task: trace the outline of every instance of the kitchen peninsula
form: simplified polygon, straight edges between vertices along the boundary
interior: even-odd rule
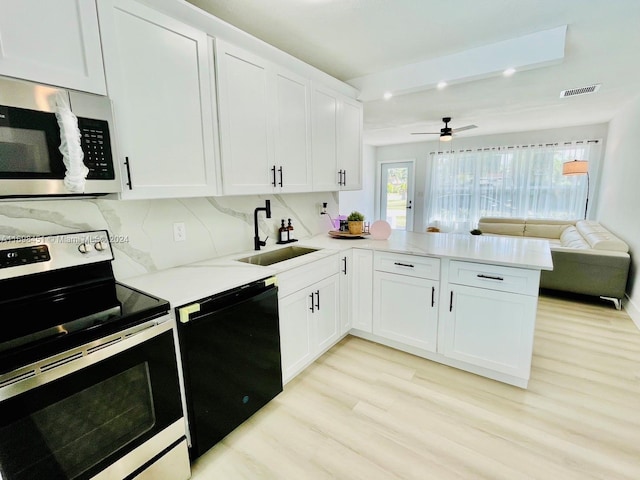
[[[249,253],[237,254],[195,263],[127,279],[128,284],[168,299],[174,307],[275,274],[278,278],[280,303],[280,324],[284,382],[288,382],[347,333],[387,345],[435,361],[524,388],[529,380],[540,271],[553,269],[549,245],[546,240],[395,231],[388,240],[343,240],[320,235],[300,241],[300,245],[318,250],[268,266],[253,265],[237,261]],[[323,298],[323,315],[309,313],[308,296],[323,289],[319,285],[328,289]],[[276,245],[265,248],[269,251],[278,249]]]

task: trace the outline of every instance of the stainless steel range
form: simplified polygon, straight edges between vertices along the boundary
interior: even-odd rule
[[[15,239],[0,242],[0,476],[1,480],[44,479],[187,479],[190,475],[184,420],[179,387],[173,323],[168,314],[168,302],[116,282],[112,270],[113,253],[107,230]]]

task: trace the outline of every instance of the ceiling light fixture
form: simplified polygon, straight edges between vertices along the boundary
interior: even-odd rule
[[[448,142],[452,140],[452,134],[451,129],[446,129],[449,131],[445,131],[440,134],[440,141]]]
[[[443,89],[448,85],[446,81],[441,81],[437,84],[437,88],[441,90],[442,89]]]
[[[387,91],[388,92],[385,92],[383,96],[384,100],[390,100],[388,99],[392,98],[393,94],[392,93]]]
[[[503,71],[503,75],[506,77],[512,76],[515,72],[516,74],[516,69],[512,67],[509,67]]]

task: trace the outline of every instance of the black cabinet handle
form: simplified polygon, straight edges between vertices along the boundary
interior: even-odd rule
[[[450,306],[449,310],[451,313],[453,306],[453,291],[451,291],[450,296]]]
[[[314,298],[314,294],[313,292],[309,295],[311,299],[311,305],[310,310],[312,313],[315,312]]]
[[[343,170],[343,181],[342,185],[345,186],[346,186],[346,170],[347,169]]]
[[[410,264],[407,264],[398,262],[394,262],[394,265],[406,267],[414,268],[414,265]]]
[[[271,168],[272,176],[272,186],[275,187],[276,187],[276,169],[275,165]]]
[[[432,286],[432,291],[431,306],[434,307],[435,303],[435,287]]]
[[[490,276],[482,274],[478,274],[477,277],[480,278],[494,280],[502,281],[505,279],[502,277],[494,276]]]
[[[283,168],[281,165],[278,170],[279,172],[280,179],[279,184],[280,187],[283,187]]]
[[[339,170],[339,180],[338,185],[344,185],[343,182],[343,170]]]
[[[343,262],[344,268],[343,272],[346,276],[347,274],[347,257],[343,257]]]
[[[316,310],[320,311],[320,293],[318,289],[316,292],[317,303],[316,301]]]
[[[130,169],[129,157],[125,157],[125,161],[124,163],[126,167],[127,176],[128,178],[128,182],[125,184],[128,186],[129,190],[132,190],[133,186],[132,185],[132,181]]]

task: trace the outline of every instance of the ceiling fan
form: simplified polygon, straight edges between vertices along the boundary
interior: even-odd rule
[[[445,124],[444,128],[441,129],[440,132],[414,132],[410,135],[435,134],[440,134],[440,141],[451,141],[453,134],[478,127],[475,125],[468,125],[461,127],[452,129],[448,125],[449,122],[451,122],[451,117],[445,117],[441,119]]]

